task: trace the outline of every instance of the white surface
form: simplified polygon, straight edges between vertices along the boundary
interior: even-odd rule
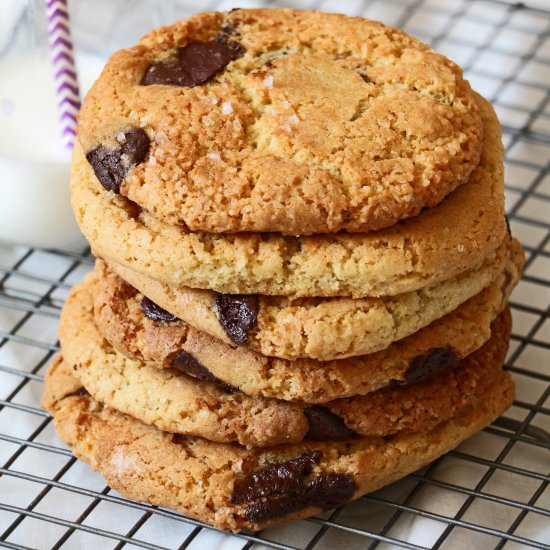
[[[74,250],[82,248],[83,240],[74,220],[70,206],[69,188],[70,152],[63,147],[60,137],[60,128],[53,72],[48,53],[37,50],[35,54],[11,55],[6,59],[0,58],[0,72],[9,78],[0,78],[0,228],[0,241],[20,243],[32,246]],[[80,55],[77,60],[82,91],[86,91],[100,72],[102,61],[95,57]]]
[[[59,138],[60,128],[56,106],[55,84],[48,52],[37,52],[37,55],[29,54],[11,57],[6,60],[0,58],[0,64],[3,74],[10,77],[0,79],[0,124],[2,128],[0,135],[0,152],[3,157],[28,161],[47,161],[68,162],[71,154],[64,149]]]
[[[527,116],[533,118],[532,130],[549,133],[548,80],[542,79],[536,59],[524,58],[537,43],[536,58],[550,59],[550,40],[536,42],[542,33],[548,33],[550,19],[518,10],[500,31],[493,26],[506,17],[505,7],[487,2],[466,3],[460,0],[425,0],[420,9],[407,13],[414,0],[374,0],[364,7],[360,2],[338,3],[328,0],[321,6],[383,19],[390,24],[408,21],[407,31],[426,39],[439,36],[437,47],[459,62],[474,67],[467,73],[474,86],[493,99],[506,130],[504,142],[511,145],[506,166],[507,206],[525,219],[512,221],[512,230],[525,246],[536,248],[548,238],[549,228],[540,224],[550,220],[550,177],[548,173],[550,141],[513,140],[513,132],[524,125]],[[9,466],[10,473],[24,472],[38,477],[35,483],[8,474],[0,478],[0,505],[27,507],[40,495],[32,509],[39,517],[24,519],[7,537],[7,542],[40,549],[53,547],[62,535],[69,535],[62,549],[113,549],[119,541],[78,530],[71,534],[66,526],[52,524],[46,516],[74,522],[85,513],[84,525],[124,536],[143,515],[106,487],[103,478],[80,462],[69,462],[69,457],[12,443],[0,438],[0,467],[19,449],[23,451]],[[0,411],[0,433],[62,448],[50,422],[39,414],[40,381],[29,381],[19,389],[24,374],[38,367],[39,376],[47,369],[49,349],[56,346],[57,310],[45,305],[25,321],[24,310],[34,306],[51,288],[48,281],[56,281],[73,265],[70,258],[39,251],[27,258],[5,282],[5,292],[20,299],[11,301],[0,293],[0,335],[17,329],[0,347],[0,400],[9,398],[10,404]],[[455,486],[473,490],[489,469],[468,459],[472,456],[493,462],[509,442],[508,438],[483,431],[459,447],[460,455],[446,455],[426,476],[447,485],[445,489],[424,483],[407,505],[440,515],[441,522],[404,511],[387,535],[408,543],[431,546],[468,498],[451,487]],[[550,318],[539,324],[541,317],[548,314],[550,287],[539,281],[550,278],[550,244],[546,241],[544,251],[526,268],[527,275],[513,295],[514,336],[510,353],[521,350],[510,366],[549,375],[550,349],[542,344],[550,342]],[[377,532],[395,511],[378,499],[401,502],[417,483],[410,477],[346,507],[334,521],[339,525]],[[178,548],[194,528],[169,511],[146,518],[133,536],[136,540],[168,548]],[[541,482],[532,477],[495,469],[481,490],[485,494],[528,504]],[[462,518],[466,522],[506,531],[518,516],[519,509],[477,497]],[[542,400],[548,384],[532,375],[512,373],[518,387],[517,402],[505,415],[523,421],[531,412],[520,403],[537,403],[550,408],[550,399]],[[502,457],[503,464],[547,475],[550,458],[546,450],[517,441]],[[314,522],[304,521],[262,533],[264,539],[302,548],[308,543],[321,527]],[[493,548],[499,540],[487,533],[455,527],[443,546],[453,550]],[[316,550],[365,549],[371,542],[361,535],[330,527],[315,545]],[[122,0],[116,0],[111,19],[99,17],[92,22],[114,36],[131,16],[144,22],[154,2],[142,14]],[[203,528],[190,545],[189,549],[235,549],[244,547],[246,540]],[[550,545],[549,518],[530,511],[514,533]],[[81,265],[52,291],[53,305],[60,306],[70,284],[80,280],[87,268]],[[168,18],[199,9],[204,4],[188,0],[162,3]],[[25,255],[25,248],[0,248],[0,276]],[[77,21],[94,15],[91,2],[75,3]],[[18,516],[0,509],[0,537]],[[529,424],[550,430],[550,415],[536,413]],[[49,486],[50,480],[94,492],[91,496]],[[530,504],[550,510],[549,487]],[[476,33],[482,33],[493,53],[481,54],[474,47],[481,42]],[[223,7],[258,5],[262,2],[223,0]],[[523,192],[534,184],[540,196],[523,200]],[[104,491],[116,502],[95,502],[94,497]],[[298,0],[284,3],[309,8],[315,0]],[[461,33],[445,31],[455,16]],[[531,341],[519,349],[521,337],[528,335]],[[522,544],[508,543],[505,548],[528,548]],[[18,405],[35,407],[38,411],[19,410]],[[397,546],[383,543],[378,548],[392,548]]]
[[[68,185],[70,168],[68,163],[39,161],[28,162],[0,157],[0,192],[2,199],[0,203],[0,240],[10,242],[25,243],[33,246],[66,250],[78,250],[83,248],[85,242],[77,226],[71,209]]]

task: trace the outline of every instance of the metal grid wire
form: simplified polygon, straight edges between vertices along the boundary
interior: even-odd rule
[[[340,2],[291,1],[295,7],[314,8],[378,17],[429,42],[461,64],[475,87],[491,100],[502,118],[507,156],[507,205],[513,232],[521,239],[528,255],[525,274],[511,301],[515,324],[507,366],[518,384],[518,397],[507,414],[463,446],[402,481],[333,512],[283,528],[252,535],[225,535],[168,510],[128,501],[107,487],[101,477],[90,472],[54,437],[50,416],[39,407],[43,374],[58,348],[55,334],[60,308],[69,289],[88,270],[94,261],[88,251],[74,255],[34,249],[5,250],[0,258],[0,503],[0,547],[28,548],[29,533],[39,531],[43,537],[40,548],[185,548],[198,546],[232,548],[465,548],[550,548],[550,540],[534,527],[534,518],[550,524],[550,453],[550,221],[550,4],[548,10],[497,1],[381,0]],[[441,480],[439,472],[450,464],[478,473],[475,482]],[[421,530],[435,533],[429,543],[401,526],[421,519]],[[436,509],[422,495],[428,489],[439,494]],[[510,496],[502,489],[517,479],[522,490]],[[234,5],[230,2],[209,2],[207,7],[226,9]],[[182,11],[205,7],[179,0]],[[99,508],[107,510],[111,521],[96,519]],[[479,451],[486,438],[493,453]],[[240,6],[276,3],[241,1]],[[54,496],[67,506],[52,506]],[[172,534],[169,540],[161,536],[169,530]]]

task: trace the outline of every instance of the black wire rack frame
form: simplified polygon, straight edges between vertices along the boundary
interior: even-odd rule
[[[324,515],[300,522],[300,526],[255,534],[221,535],[207,526],[169,510],[126,500],[96,478],[93,484],[81,484],[73,469],[83,467],[54,437],[50,415],[39,407],[44,373],[57,349],[56,328],[61,307],[71,285],[90,269],[94,261],[88,249],[79,254],[22,248],[0,260],[0,427],[9,422],[15,430],[0,430],[0,547],[29,548],[26,532],[42,528],[48,532],[43,548],[185,548],[198,546],[205,533],[219,536],[209,547],[299,549],[326,548],[465,548],[465,540],[473,548],[550,548],[550,538],[544,540],[544,531],[529,528],[534,517],[550,525],[550,312],[550,1],[547,9],[495,0],[358,0],[347,2],[318,1],[272,2],[267,0],[256,5],[288,5],[376,17],[380,12],[394,16],[390,23],[420,37],[459,62],[470,80],[495,106],[502,120],[506,153],[508,217],[528,256],[524,276],[511,302],[515,323],[507,366],[521,388],[530,388],[529,398],[520,390],[512,409],[479,435],[495,440],[495,454],[488,456],[476,452],[475,446],[460,447],[398,483]],[[441,480],[437,473],[449,460],[480,472],[475,483]],[[163,542],[142,536],[145,526],[154,521],[180,526],[178,541]],[[403,522],[422,519],[436,530],[430,543],[396,527]],[[114,515],[130,515],[133,520],[122,528],[91,520],[98,508],[109,505]],[[458,504],[450,511],[444,506],[435,510],[420,498],[427,488]],[[54,495],[83,503],[72,518],[47,503]],[[523,493],[505,496],[499,488],[510,476],[521,480]],[[32,499],[22,503],[7,497],[30,485],[34,490]],[[504,520],[497,512],[490,522],[482,513],[483,505],[507,508]],[[525,455],[536,454],[537,460],[522,462],[515,458],[519,448]],[[230,2],[208,2],[208,9],[233,7]],[[361,516],[363,510],[375,510],[376,514]],[[15,427],[24,424],[27,430],[21,434]],[[18,363],[5,358],[20,356]],[[43,270],[46,259],[51,269]]]

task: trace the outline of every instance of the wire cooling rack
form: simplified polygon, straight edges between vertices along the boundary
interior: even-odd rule
[[[56,333],[60,308],[71,285],[81,279],[94,261],[88,251],[72,254],[34,249],[0,248],[0,546],[11,548],[273,548],[505,548],[550,548],[550,383],[550,90],[550,3],[543,9],[496,1],[418,0],[296,2],[292,6],[345,12],[383,20],[422,38],[461,64],[475,88],[492,101],[502,119],[506,152],[506,185],[508,212],[513,232],[520,238],[527,253],[526,272],[512,299],[514,330],[507,365],[518,386],[517,400],[503,418],[430,466],[389,487],[325,515],[254,535],[226,535],[165,509],[129,502],[105,485],[103,478],[72,457],[55,435],[49,415],[39,405],[44,372],[58,348]],[[232,2],[173,1],[165,17],[182,17],[195,10],[234,7]],[[240,0],[238,7],[275,4]],[[120,0],[114,3],[127,15],[129,2]]]

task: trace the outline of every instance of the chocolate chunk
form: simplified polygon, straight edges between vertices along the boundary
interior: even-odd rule
[[[331,509],[341,505],[347,502],[353,497],[356,487],[354,480],[349,474],[326,474],[317,477],[310,481],[306,488],[306,493],[309,505],[319,506],[323,511]]]
[[[311,506],[327,510],[345,503],[353,497],[356,487],[352,477],[346,474],[323,474],[309,479],[315,464],[319,463],[321,456],[321,452],[315,451],[284,462],[271,464],[243,479],[235,483],[231,503],[236,504],[248,504],[245,510],[245,516],[250,522],[259,523],[274,518],[286,515]]]
[[[443,369],[454,366],[460,361],[454,350],[447,348],[434,348],[427,353],[414,358],[409,367],[405,375],[405,380],[404,384],[413,384],[424,380],[428,378],[433,374]]]
[[[122,154],[128,156],[132,164],[138,164],[144,160],[149,150],[150,141],[145,131],[139,128],[135,128],[118,137],[117,140],[121,145]]]
[[[132,166],[136,165],[144,161],[148,153],[150,144],[149,139],[144,130],[136,128],[121,134],[117,137],[118,147],[114,149],[108,149],[101,145],[90,151],[86,154],[86,158],[92,167],[96,176],[104,188],[115,193],[119,193],[121,184],[124,178]]]
[[[303,492],[295,495],[279,495],[265,499],[247,506],[245,513],[246,518],[253,523],[258,523],[289,514],[311,506],[318,507],[323,511],[331,509],[344,504],[353,497],[356,487],[352,477],[346,474],[325,474],[317,477],[307,483],[303,488]]]
[[[356,487],[352,477],[346,474],[325,474],[317,477],[307,483],[303,488],[303,492],[295,495],[279,495],[258,501],[248,506],[245,511],[246,518],[253,523],[258,523],[289,514],[311,506],[318,507],[323,511],[331,509],[346,503],[353,497]]]
[[[284,516],[300,510],[307,506],[307,502],[303,496],[298,497],[294,495],[277,495],[268,499],[259,501],[246,507],[245,514],[246,519],[253,523],[260,523],[275,518]]]
[[[225,25],[221,27],[220,31],[217,36],[234,35],[237,33],[236,29],[233,27],[229,25]]]
[[[320,461],[321,453],[316,451],[306,453],[295,459],[271,464],[235,483],[231,503],[238,504],[252,502],[260,498],[275,495],[291,495],[299,492],[305,485],[307,478],[311,473],[315,464]]]
[[[141,308],[145,316],[152,320],[167,323],[171,323],[179,320],[178,318],[162,308],[146,297],[144,297],[141,302]]]
[[[228,393],[234,393],[238,391],[238,389],[215,376],[205,367],[190,354],[184,351],[180,351],[171,359],[171,367],[175,368],[200,380],[213,383]]]
[[[257,316],[259,305],[258,297],[254,295],[240,295],[218,294],[216,298],[216,309],[220,323],[228,336],[232,341],[238,344],[247,344],[249,331],[254,327],[257,321]]]
[[[65,399],[71,397],[89,396],[90,395],[88,391],[83,387],[78,388],[78,389],[63,396],[62,399]]]
[[[342,440],[351,437],[351,432],[346,426],[342,419],[327,408],[319,406],[312,406],[304,409],[304,413],[308,420],[309,424],[309,429],[306,435],[307,439],[320,441],[327,440]]]
[[[174,433],[171,434],[171,439],[172,443],[181,445],[185,445],[188,441],[188,436],[184,434]]]
[[[151,63],[142,78],[141,85],[165,85],[189,87],[194,87],[205,83],[228,64],[242,54],[243,50],[240,44],[226,40],[215,40],[202,43],[196,42],[188,44],[184,47],[177,49],[176,56],[168,59]]]

